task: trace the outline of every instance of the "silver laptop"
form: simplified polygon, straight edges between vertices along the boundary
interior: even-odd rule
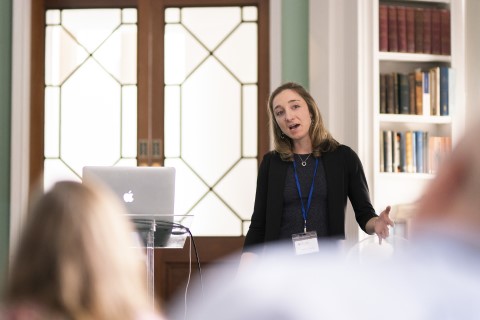
[[[98,181],[111,189],[126,206],[129,216],[135,224],[143,240],[146,241],[146,235],[150,227],[152,220],[156,220],[157,224],[155,235],[155,247],[164,247],[172,228],[171,224],[174,220],[175,175],[175,168],[171,167],[126,167],[104,166],[87,166],[83,168],[83,181],[89,181],[93,182]]]

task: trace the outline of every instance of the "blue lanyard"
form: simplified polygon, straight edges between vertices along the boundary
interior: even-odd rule
[[[317,170],[318,166],[318,158],[316,158],[316,160],[315,167],[309,194],[307,202],[307,206],[306,209],[302,198],[302,196],[301,189],[296,169],[296,163],[294,159],[293,163],[294,169],[294,174],[296,182],[298,193],[300,198],[301,204],[302,213],[304,221],[304,232],[306,232],[306,224],[308,212],[310,208],[312,196],[314,188],[314,183]]]

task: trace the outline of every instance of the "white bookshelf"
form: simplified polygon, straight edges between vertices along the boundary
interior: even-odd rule
[[[404,62],[440,62],[451,63],[451,56],[439,55],[412,53],[387,52],[386,52],[378,52],[378,60],[381,61]]]
[[[417,115],[395,114],[397,115],[389,114],[378,114],[378,122],[389,123],[410,123],[433,124],[452,124],[452,116],[433,116]]]
[[[430,135],[445,136],[451,137],[454,145],[463,132],[465,120],[464,91],[464,75],[465,71],[464,60],[465,42],[464,32],[465,0],[452,0],[433,1],[407,0],[401,1],[373,0],[371,6],[367,1],[362,3],[371,11],[372,22],[370,30],[372,47],[367,50],[365,54],[371,53],[371,73],[365,72],[362,76],[366,79],[371,79],[370,98],[370,111],[367,104],[360,104],[360,112],[366,111],[372,118],[371,145],[370,150],[372,154],[370,163],[364,165],[372,165],[370,188],[375,209],[379,211],[388,205],[408,204],[414,202],[422,193],[424,189],[434,176],[426,173],[394,173],[380,172],[380,158],[381,154],[380,137],[382,130],[393,130],[397,131],[418,130],[428,131]],[[433,6],[449,7],[450,11],[451,23],[451,56],[440,55],[409,53],[379,52],[379,7],[380,3],[399,5],[403,3],[410,5]],[[379,74],[393,71],[402,72],[411,72],[416,68],[428,68],[436,65],[449,66],[455,70],[455,85],[454,99],[450,104],[452,108],[447,116],[435,116],[392,114],[380,114],[380,88]]]

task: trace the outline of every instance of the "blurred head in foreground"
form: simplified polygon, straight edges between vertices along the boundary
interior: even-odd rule
[[[418,202],[414,223],[414,232],[420,233],[427,229],[434,227],[453,234],[461,234],[467,238],[476,237],[479,241],[480,227],[480,149],[479,145],[480,133],[480,123],[468,128],[464,135],[439,169],[439,172],[427,188],[425,192]]]
[[[144,255],[141,249],[133,248],[134,240],[132,227],[125,215],[125,208],[110,191],[100,186],[65,181],[57,183],[53,188],[41,196],[32,204],[27,223],[20,240],[10,272],[4,301],[8,309],[13,310],[18,307],[31,306],[45,316],[36,318],[67,319],[136,319],[138,314],[151,310],[147,295]]]

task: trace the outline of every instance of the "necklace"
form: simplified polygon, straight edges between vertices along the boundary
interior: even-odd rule
[[[304,161],[301,157],[301,156],[297,154],[301,161],[301,164],[304,168],[307,164],[307,161],[311,154],[311,152]]]

